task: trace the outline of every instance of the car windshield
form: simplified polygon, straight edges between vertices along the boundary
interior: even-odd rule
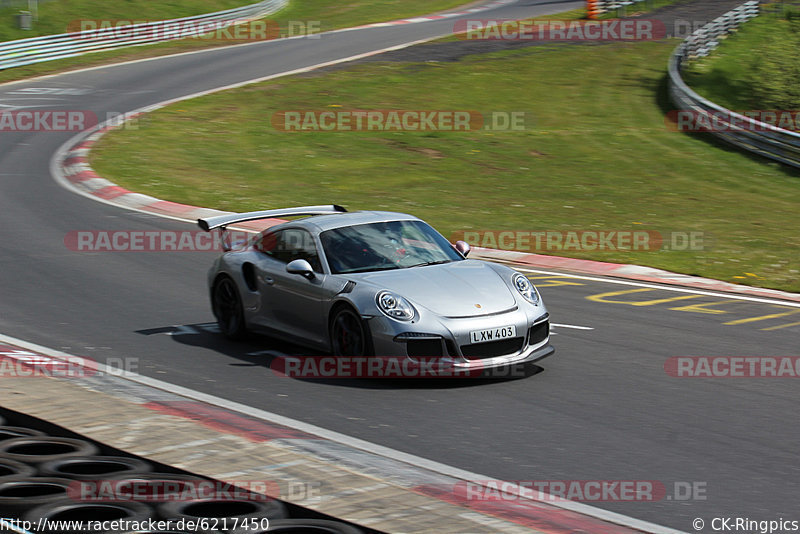
[[[422,221],[405,220],[364,224],[330,230],[321,233],[320,238],[331,272],[337,274],[376,271],[416,267],[462,260],[462,257],[441,234]]]

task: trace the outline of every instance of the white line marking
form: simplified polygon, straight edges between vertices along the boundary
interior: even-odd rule
[[[125,379],[202,402],[231,410],[295,429],[359,449],[466,481],[490,480],[491,478],[388,448],[282,416],[140,375],[133,375],[129,373]],[[301,73],[427,42],[445,36],[442,35],[285,72],[196,93],[163,102],[133,111],[131,113],[151,111],[167,105],[221,91]],[[681,534],[679,531],[573,501],[551,502],[555,506],[609,522],[656,534]],[[665,286],[545,271],[518,267],[517,270],[528,272],[619,284],[765,303],[800,307],[800,303]],[[122,206],[75,188],[62,174],[59,163],[65,153],[80,141],[105,125],[100,125],[96,129],[76,135],[58,149],[51,161],[51,173],[61,185],[88,198],[126,209],[175,220],[195,223],[184,218],[158,214],[144,210]],[[56,351],[0,334],[0,340],[45,353]],[[578,327],[567,325],[552,325],[570,328],[586,329],[591,327]],[[158,59],[150,58],[126,63]],[[70,357],[61,353],[60,357]]]
[[[131,111],[130,114],[149,112],[182,101],[199,97],[218,92],[237,88],[278,78],[312,71],[321,68],[351,61],[417,45],[449,35],[450,33],[434,37],[423,39],[357,55],[258,78],[191,94],[161,102]],[[73,192],[102,203],[133,211],[161,217],[173,220],[196,224],[196,220],[171,215],[161,214],[138,208],[121,205],[111,200],[103,199],[77,187],[68,180],[63,174],[60,163],[64,159],[64,155],[74,146],[97,131],[114,121],[114,119],[99,124],[94,128],[77,134],[60,146],[51,159],[50,170],[55,181],[67,189]],[[246,43],[246,45],[258,43]]]
[[[164,55],[106,64],[64,71],[0,83],[0,87],[49,79],[60,76],[81,73],[89,71],[169,58],[195,54],[209,53],[218,50],[249,46],[256,46],[260,45],[267,46],[271,44],[287,40],[306,39],[320,39],[325,35],[370,29],[381,26],[395,26],[400,27],[404,25],[393,24],[393,20],[373,25],[369,25],[331,30],[310,35],[300,35],[265,41],[248,42],[238,44],[214,47],[197,50]],[[507,4],[488,5],[478,11],[489,11],[512,5],[511,1]],[[435,19],[423,22],[436,22],[460,16],[468,15],[468,12],[450,14],[444,19]],[[452,35],[452,31],[446,34],[437,36],[426,40],[433,40]],[[91,54],[85,54],[81,57],[89,56]]]
[[[574,329],[581,330],[594,330],[594,328],[592,327],[581,326],[564,324],[551,323],[551,326],[558,327]]]
[[[190,399],[237,412],[266,421],[291,428],[357,449],[371,453],[450,477],[470,482],[495,480],[491,477],[464,470],[366,441],[300,421],[159,380],[128,372],[120,375],[119,370],[97,363],[97,370],[114,376]],[[554,506],[612,523],[654,534],[685,534],[683,532],[594,507],[578,502],[557,499],[546,494],[543,501]],[[68,359],[76,356],[2,334],[0,334],[0,341],[55,358]],[[503,486],[515,491],[522,498],[527,498],[526,493],[520,486],[510,485]]]
[[[768,304],[775,304],[792,307],[800,307],[800,302],[796,302],[783,300],[749,296],[688,288],[662,285],[631,281],[580,275],[576,275],[559,272],[545,271],[516,266],[520,264],[515,264],[514,269],[520,271],[551,275],[593,281],[624,285],[657,289],[676,292],[697,294],[707,296],[735,299]]]
[[[486,476],[470,472],[385,447],[275,414],[144,376],[128,373],[124,379],[166,391],[195,400],[231,410],[295,429],[339,443],[452,477],[468,481],[489,480]],[[131,113],[150,111],[185,100],[286,76],[302,73],[424,43],[450,35],[445,34],[323,63],[196,93],[173,99],[132,111]],[[613,523],[655,534],[682,534],[679,531],[573,501],[554,501],[550,503],[555,506]],[[169,219],[194,223],[184,218],[158,214],[144,210],[122,206],[90,194],[74,187],[61,172],[60,163],[66,153],[80,141],[105,126],[104,122],[94,129],[74,136],[58,149],[51,160],[51,173],[57,182],[68,189],[91,199],[133,211],[155,215]],[[8,336],[0,334],[0,340],[57,357],[70,357],[70,355]],[[108,65],[98,66],[71,72],[48,75],[40,78],[48,78],[60,75],[160,59],[173,56],[162,56]],[[183,55],[207,52],[213,49],[174,54]],[[28,79],[0,85],[8,85],[32,81]],[[261,43],[246,43],[238,46],[249,46]],[[517,488],[519,493],[523,493],[521,488]]]
[[[195,98],[222,91],[278,78],[307,72],[328,66],[348,62],[367,57],[424,43],[445,36],[442,35],[340,59],[233,84],[164,101],[132,111],[131,114],[150,111],[185,100]],[[106,121],[95,128],[75,135],[57,150],[51,161],[51,173],[55,180],[64,187],[76,193],[99,202],[136,212],[194,224],[195,220],[164,214],[158,214],[147,210],[121,205],[111,200],[103,199],[76,187],[63,176],[59,163],[65,154],[80,141],[102,128],[111,121]],[[521,271],[580,279],[667,290],[671,291],[742,300],[761,303],[786,305],[792,307],[800,307],[800,303],[788,301],[683,288],[612,279],[577,275],[525,268],[520,266],[515,268]],[[195,51],[177,55],[199,53],[204,51]],[[259,43],[246,43],[238,46],[254,45]],[[119,64],[135,63],[142,60],[138,60]],[[151,60],[160,58],[145,58]]]

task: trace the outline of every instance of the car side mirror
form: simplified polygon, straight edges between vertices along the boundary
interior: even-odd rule
[[[286,271],[291,274],[301,275],[310,280],[316,277],[315,276],[313,269],[308,261],[304,259],[297,259],[290,262],[286,265]]]
[[[471,246],[465,241],[460,240],[455,243],[454,248],[461,254],[465,257],[467,257],[471,250]]]

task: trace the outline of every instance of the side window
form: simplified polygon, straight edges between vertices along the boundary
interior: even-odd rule
[[[254,247],[259,251],[274,258],[277,247],[277,234],[271,231],[267,230],[255,241]]]
[[[304,259],[309,262],[315,272],[322,273],[321,264],[314,241],[310,233],[301,229],[287,229],[276,232],[265,232],[259,240],[256,246],[258,250],[283,263],[288,263],[296,259]]]

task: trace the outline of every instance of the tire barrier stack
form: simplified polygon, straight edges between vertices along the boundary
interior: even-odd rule
[[[224,532],[231,534],[293,533],[314,534],[381,534],[333,519],[295,505],[244,490],[210,498],[186,499],[188,488],[197,488],[199,483],[225,484],[147,461],[77,436],[47,423],[19,414],[8,412],[0,416],[0,518],[5,520],[0,529],[25,534],[36,530],[19,529],[20,520],[33,527],[44,520],[73,522],[126,520],[130,522],[145,523],[149,520],[170,521],[173,526],[187,525],[186,529],[125,531],[117,530],[93,530],[99,534],[180,534],[184,533],[216,534]],[[148,482],[157,483],[159,491],[153,493],[136,491],[136,499],[84,499],[75,492],[82,482],[104,481],[119,486],[147,488]],[[219,529],[220,525],[233,525],[235,521],[241,527],[224,531]],[[218,530],[204,529],[205,525],[216,525]],[[70,534],[81,530],[71,531],[63,529],[58,532]]]
[[[740,148],[800,169],[800,134],[765,123],[724,108],[702,97],[688,87],[681,77],[682,69],[693,59],[706,56],[718,45],[721,37],[732,31],[742,23],[758,15],[759,11],[759,1],[751,0],[698,29],[678,46],[670,58],[668,69],[669,89],[670,99],[678,110],[697,113],[707,117],[709,123],[716,125],[710,133],[728,143]]]
[[[653,0],[587,0],[587,13],[589,17],[593,19],[600,15],[613,11],[617,11],[618,16],[624,16],[627,7],[636,4],[645,2],[648,8],[652,7]]]
[[[0,43],[0,70],[38,63],[131,46],[150,44],[183,38],[187,37],[187,27],[196,32],[200,28],[207,27],[209,31],[260,18],[281,9],[287,5],[288,0],[263,0],[257,3],[233,9],[202,15],[127,26],[103,28],[95,30],[43,36]]]

